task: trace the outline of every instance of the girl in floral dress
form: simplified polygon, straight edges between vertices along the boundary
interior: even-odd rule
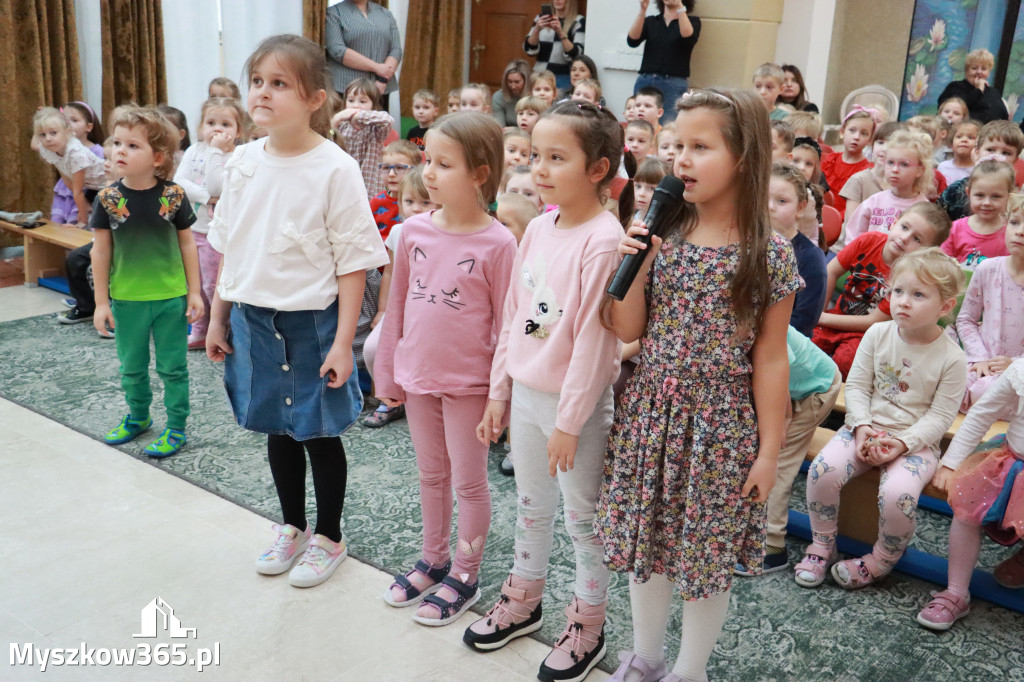
[[[641,341],[641,360],[616,410],[595,524],[609,568],[629,574],[635,651],[622,653],[613,681],[704,680],[706,664],[726,618],[734,563],[761,567],[765,540],[765,500],[774,482],[783,428],[788,376],[786,333],[795,292],[802,286],[790,244],[771,231],[767,210],[772,147],[767,116],[757,95],[743,91],[703,90],[679,100],[674,175],[685,183],[684,201],[653,226],[651,252],[624,300],[608,304],[608,323],[623,342]],[[669,672],[664,657],[664,643],[674,590],[685,598],[679,658]],[[643,245],[635,236],[647,233],[641,223],[633,223],[619,249],[622,254],[636,253]]]

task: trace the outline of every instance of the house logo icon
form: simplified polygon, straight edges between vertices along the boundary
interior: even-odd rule
[[[187,638],[191,636],[194,640],[197,636],[196,628],[186,628],[182,626],[179,620],[173,613],[173,608],[158,596],[141,610],[141,633],[133,635],[133,638],[155,638],[159,630],[168,631],[170,638]]]

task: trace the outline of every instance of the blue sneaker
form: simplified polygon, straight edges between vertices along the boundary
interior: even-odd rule
[[[104,437],[104,442],[109,445],[116,445],[128,442],[132,440],[150,428],[152,424],[152,418],[148,416],[146,420],[132,420],[130,414],[124,416],[119,425],[109,432]]]
[[[763,561],[761,575],[784,570],[788,568],[788,555],[786,551],[775,553],[766,553]],[[749,577],[754,575],[752,572],[748,571],[744,565],[737,563],[734,568],[734,574]]]
[[[165,428],[157,440],[147,446],[144,451],[146,455],[156,458],[164,458],[175,454],[185,446],[187,439],[184,432],[176,429]]]

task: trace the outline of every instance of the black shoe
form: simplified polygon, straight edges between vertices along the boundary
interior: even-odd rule
[[[514,476],[514,465],[512,461],[507,454],[503,459],[499,466],[499,470],[503,475],[510,476]]]
[[[58,322],[61,324],[75,324],[92,321],[93,317],[93,312],[86,313],[76,306],[70,309],[67,313],[58,316]]]

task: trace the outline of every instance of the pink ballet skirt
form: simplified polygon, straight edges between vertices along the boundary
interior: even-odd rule
[[[1005,437],[999,437],[981,445],[959,468],[953,482],[949,499],[955,517],[969,523],[983,527],[992,539],[1001,544],[1012,545],[1024,537],[1024,456],[1013,451],[1005,444]]]

